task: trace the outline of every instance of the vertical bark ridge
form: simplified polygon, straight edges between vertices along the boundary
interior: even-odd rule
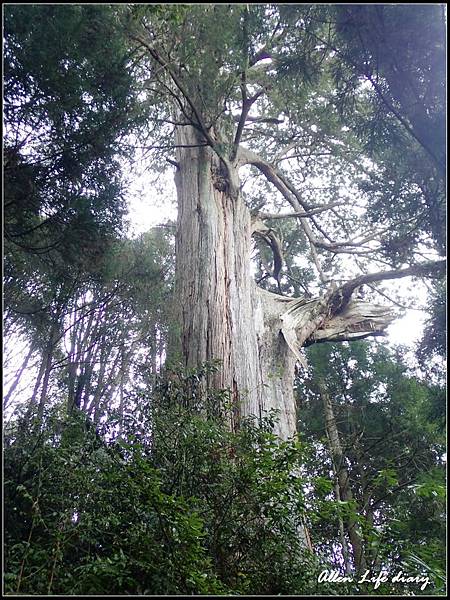
[[[281,334],[280,305],[259,292],[250,272],[251,240],[252,231],[250,213],[242,198],[233,194],[238,178],[237,172],[231,174],[233,185],[228,184],[219,160],[211,148],[202,146],[196,130],[184,126],[177,133],[178,155],[177,189],[179,205],[176,244],[176,299],[179,313],[181,357],[186,366],[193,367],[208,361],[219,360],[221,364],[218,372],[208,375],[207,386],[230,390],[234,407],[231,427],[237,427],[241,418],[250,415],[261,417],[271,409],[276,409],[280,420],[276,432],[284,439],[296,434],[296,414],[293,387],[295,359]]]

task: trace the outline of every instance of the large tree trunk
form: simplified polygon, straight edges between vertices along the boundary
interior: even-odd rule
[[[309,343],[332,340],[357,339],[382,332],[394,318],[386,308],[350,300],[353,289],[350,283],[338,290],[335,285],[322,297],[317,299],[287,298],[259,289],[251,277],[250,268],[251,237],[261,226],[257,219],[252,222],[250,213],[239,193],[238,167],[246,162],[238,156],[234,163],[227,161],[227,168],[192,126],[179,126],[176,137],[178,164],[176,178],[178,201],[178,218],[176,240],[176,305],[178,310],[180,357],[186,366],[195,367],[207,361],[219,360],[221,366],[217,373],[210,374],[207,384],[215,388],[231,390],[234,411],[231,426],[235,428],[243,416],[262,417],[269,410],[276,409],[279,419],[275,432],[285,439],[296,433],[296,410],[293,389],[295,363],[303,360],[298,350]]]
[[[279,415],[274,431],[285,440],[296,433],[296,413],[293,386],[296,359],[281,333],[280,308],[275,298],[257,287],[251,276],[250,265],[252,226],[250,212],[240,196],[230,192],[229,177],[224,175],[218,158],[209,147],[179,148],[177,173],[178,215],[176,242],[176,301],[179,312],[181,357],[186,367],[195,367],[207,361],[220,360],[220,368],[209,375],[208,386],[230,390],[233,409],[230,427],[235,430],[243,417],[254,416],[261,418],[273,408]],[[198,145],[199,141],[193,129],[187,127],[178,131],[177,143],[184,147]],[[312,549],[306,526],[300,526],[298,534],[305,548]],[[238,179],[237,171],[231,174],[235,190]]]
[[[232,198],[228,179],[223,172],[219,159],[209,147],[200,147],[201,142],[191,126],[178,130],[177,143],[182,146],[198,146],[178,149],[177,189],[178,195],[178,221],[176,241],[176,301],[179,308],[181,355],[186,366],[196,366],[206,361],[220,360],[220,369],[211,375],[208,384],[216,388],[231,389],[234,413],[231,425],[236,428],[241,417],[249,415],[263,416],[264,412],[274,408],[280,411],[279,435],[286,438],[294,434],[296,430],[295,406],[292,385],[294,374],[295,359],[280,332],[276,307],[257,288],[250,275],[250,260],[252,225],[249,211],[240,196]]]

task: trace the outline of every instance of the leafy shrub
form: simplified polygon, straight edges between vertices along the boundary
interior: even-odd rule
[[[151,397],[141,393],[129,398],[129,409],[120,419],[112,414],[101,428],[95,429],[82,413],[63,419],[58,408],[49,413],[39,431],[23,418],[5,432],[5,560],[6,564],[5,585],[7,593],[48,594],[272,594],[309,592],[317,579],[317,567],[311,554],[302,546],[303,482],[298,475],[304,450],[298,441],[281,441],[271,432],[275,415],[267,415],[259,422],[248,418],[235,433],[227,425],[230,408],[227,392],[209,392],[203,382],[210,366],[199,370],[172,374],[169,380],[161,381]]]

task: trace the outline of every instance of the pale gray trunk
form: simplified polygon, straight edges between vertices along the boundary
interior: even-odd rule
[[[189,368],[218,359],[221,368],[208,376],[207,385],[213,388],[230,390],[233,410],[230,426],[235,430],[243,417],[252,416],[261,418],[273,409],[279,417],[274,431],[284,440],[294,436],[297,430],[296,406],[293,388],[295,363],[305,364],[299,348],[309,343],[328,340],[357,339],[382,332],[392,320],[392,316],[386,308],[350,301],[351,291],[342,295],[337,287],[333,285],[323,297],[314,299],[288,298],[267,292],[257,287],[250,274],[251,235],[267,227],[252,217],[239,192],[238,168],[245,164],[239,156],[232,164],[228,159],[225,165],[192,126],[179,126],[176,134],[177,154],[176,182],[178,199],[178,216],[176,242],[175,304],[179,329],[176,333],[180,360]],[[301,526],[299,533],[305,547],[311,548],[307,530]],[[172,344],[171,355],[177,357]]]
[[[231,425],[236,428],[241,417],[252,415],[260,417],[273,409],[278,412],[279,420],[275,433],[286,439],[296,434],[296,409],[293,388],[295,362],[305,363],[299,349],[307,343],[361,338],[382,333],[394,317],[387,308],[351,300],[352,289],[341,290],[334,284],[320,299],[288,298],[267,292],[257,287],[250,274],[251,235],[267,228],[256,219],[252,220],[248,209],[239,193],[238,168],[246,163],[241,152],[233,164],[228,159],[226,167],[192,126],[180,126],[176,132],[178,216],[176,239],[176,289],[175,298],[179,327],[177,334],[181,361],[190,368],[208,361],[220,360],[221,368],[209,377],[208,386],[231,390],[234,413]]]
[[[217,389],[229,389],[232,397],[233,413],[230,425],[235,430],[244,416],[264,417],[271,409],[276,410],[279,418],[275,431],[284,440],[296,434],[296,416],[293,383],[296,358],[289,348],[281,332],[280,309],[275,300],[257,287],[251,276],[250,265],[252,225],[249,211],[241,197],[231,193],[217,157],[208,147],[179,149],[176,180],[178,196],[178,217],[176,241],[176,301],[179,311],[181,358],[186,366],[195,367],[207,361],[220,360],[220,369],[209,376],[207,384]],[[183,145],[194,145],[200,143],[191,127],[178,130],[177,143]],[[302,525],[298,533],[305,548],[311,548],[307,529]],[[238,179],[236,170],[232,177]]]
[[[278,409],[280,420],[277,432],[285,439],[296,433],[296,416],[293,388],[295,358],[280,332],[279,309],[255,285],[250,272],[250,261],[252,226],[249,211],[241,197],[233,197],[229,192],[228,180],[216,155],[207,146],[178,149],[177,191],[178,195],[178,220],[176,240],[176,300],[179,310],[181,357],[187,367],[196,366],[207,361],[220,360],[221,366],[217,373],[211,375],[208,384],[231,391],[234,411],[231,427],[237,427],[240,419],[249,415],[262,416],[271,409]],[[179,128],[177,135],[177,143],[184,146],[193,146],[202,144],[191,127]],[[237,171],[233,175],[237,181]]]

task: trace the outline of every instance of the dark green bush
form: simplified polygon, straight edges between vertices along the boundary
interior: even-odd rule
[[[18,421],[5,432],[5,586],[7,593],[34,594],[274,594],[307,593],[316,586],[317,569],[312,556],[302,547],[299,533],[304,512],[302,482],[298,474],[304,453],[298,441],[283,442],[271,433],[274,415],[267,415],[260,423],[247,419],[237,433],[227,427],[228,393],[207,393],[203,380],[209,366],[200,371],[174,374],[154,391],[151,398],[142,393],[129,398],[129,410],[119,419],[112,415],[101,428],[94,429],[82,413],[64,419],[57,408],[48,414],[39,433],[26,420]]]

